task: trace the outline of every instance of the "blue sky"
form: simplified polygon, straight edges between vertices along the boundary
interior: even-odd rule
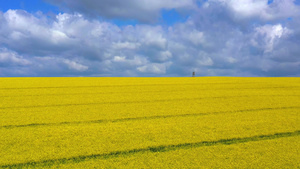
[[[50,12],[59,13],[59,11],[58,7],[51,5],[41,0],[0,0],[0,10],[5,12],[10,9],[20,9],[25,10],[32,13],[39,11],[41,11],[45,13]]]
[[[300,0],[163,0],[72,0],[0,0],[0,77],[23,76],[156,76],[190,76],[193,71],[199,76],[300,76],[300,9]]]

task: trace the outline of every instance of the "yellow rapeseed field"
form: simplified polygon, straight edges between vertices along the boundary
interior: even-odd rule
[[[251,78],[217,77],[193,77],[188,78],[0,78],[0,168],[300,168],[300,78]]]

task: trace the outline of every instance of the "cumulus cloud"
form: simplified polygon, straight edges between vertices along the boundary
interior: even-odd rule
[[[158,74],[165,74],[167,70],[167,68],[173,63],[171,62],[170,62],[166,64],[150,63],[148,64],[137,68],[138,71],[143,73]]]
[[[206,5],[207,7],[211,3],[221,3],[221,4],[229,9],[235,17],[237,19],[253,18],[256,17],[265,20],[275,20],[280,18],[300,16],[300,12],[299,7],[295,4],[295,0],[274,0],[270,5],[268,0],[209,0]]]
[[[141,43],[126,42],[113,42],[112,47],[117,50],[127,49],[131,49],[131,50],[139,48],[140,44]]]
[[[77,12],[82,13],[88,16],[100,16],[108,18],[127,19],[133,19],[138,20],[144,22],[152,22],[158,19],[160,15],[160,11],[163,9],[168,9],[189,10],[195,8],[196,0],[163,0],[125,0],[127,1],[121,0],[71,0],[73,1],[67,0],[46,0],[46,1],[55,5],[59,6],[67,11]]]
[[[254,40],[252,41],[254,46],[260,47],[264,47],[264,51],[266,52],[270,52],[273,50],[274,44],[275,42],[280,40],[281,37],[287,36],[293,32],[286,27],[281,27],[283,26],[280,24],[275,25],[266,25],[255,28],[256,33],[254,38],[256,38],[259,40]],[[262,37],[259,37],[260,36]],[[264,40],[261,40],[262,39]]]
[[[198,7],[189,17],[186,21],[167,26],[143,24],[118,26],[106,20],[90,19],[84,11],[80,13],[61,13],[52,18],[40,12],[36,13],[31,13],[21,10],[10,10],[0,14],[0,76],[190,76],[194,70],[198,76],[300,76],[300,19],[298,11],[300,7],[290,0],[285,1],[275,0],[270,4],[265,1],[247,0],[243,1],[247,6],[239,1],[208,0]],[[180,1],[170,0],[169,3],[158,1],[148,1],[150,13],[159,9],[179,8],[191,5],[195,1]],[[65,1],[67,6],[74,5],[74,11],[80,12],[78,3],[85,8],[90,9],[87,2],[99,3],[91,1]],[[145,1],[136,1],[132,0],[127,3],[134,3],[133,7],[143,11]],[[114,2],[122,6],[123,1],[100,1],[107,3]],[[116,14],[107,13],[107,17],[120,17]],[[123,16],[127,18],[139,19],[128,14]],[[50,0],[54,3],[60,2]],[[287,11],[287,6],[291,10]],[[257,12],[258,8],[262,12]]]
[[[29,60],[25,59],[21,56],[19,55],[15,52],[9,50],[5,48],[0,48],[0,66],[6,67],[9,66],[24,66],[29,65],[32,63]]]
[[[86,71],[88,68],[89,67],[78,63],[74,61],[66,60],[62,61],[67,65],[68,65],[69,69],[71,69],[82,72],[82,71]]]
[[[12,49],[24,53],[38,55],[44,54],[48,51],[54,51],[60,52],[68,48],[73,46],[75,41],[63,32],[57,29],[51,29],[50,24],[45,16],[37,17],[24,11],[20,10],[8,10],[2,17],[5,24],[1,25],[1,31],[0,40]]]

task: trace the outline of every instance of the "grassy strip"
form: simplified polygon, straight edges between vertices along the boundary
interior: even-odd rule
[[[199,116],[211,115],[220,114],[230,113],[243,112],[263,111],[268,110],[277,110],[292,109],[296,109],[300,108],[299,106],[290,106],[292,107],[287,107],[269,108],[249,109],[240,110],[232,111],[227,111],[204,113],[181,114],[177,115],[171,115],[157,116],[139,117],[131,118],[111,119],[98,120],[86,121],[77,121],[69,122],[49,123],[36,123],[20,125],[10,125],[0,126],[0,130],[2,128],[8,129],[17,128],[29,127],[44,126],[57,126],[62,125],[81,124],[89,124],[98,123],[119,122],[128,121],[147,120],[155,119],[168,118],[180,117]]]
[[[118,122],[128,121],[147,120],[155,119],[168,118],[180,117],[199,116],[211,115],[220,114],[232,113],[241,112],[250,112],[257,111],[276,110],[292,109],[296,109],[300,108],[299,106],[290,106],[292,107],[288,107],[268,108],[250,109],[246,109],[242,110],[217,112],[203,113],[184,114],[174,115],[155,116],[141,117],[130,118],[112,119],[97,120],[87,121],[76,121],[70,122],[50,123],[36,123],[20,125],[10,125],[0,126],[0,130],[2,128],[8,129],[17,128],[29,127],[46,126],[56,126],[63,125],[82,124],[87,124],[100,123],[104,123],[113,122],[111,123]]]
[[[101,159],[112,158],[121,156],[125,156],[137,153],[146,152],[163,152],[176,150],[181,149],[186,149],[205,146],[223,145],[227,145],[243,143],[256,141],[269,140],[278,138],[298,136],[300,135],[300,130],[296,130],[298,131],[291,132],[277,133],[269,135],[261,135],[249,137],[241,138],[239,138],[223,139],[215,141],[205,141],[193,143],[187,143],[171,145],[164,145],[152,147],[138,149],[134,149],[125,151],[118,151],[102,154],[96,154],[84,156],[80,156],[67,158],[55,159],[50,159],[48,160],[31,162],[14,164],[9,164],[0,166],[0,168],[21,168],[32,167],[37,166],[35,167],[51,166],[57,164],[73,163],[77,163],[88,160],[93,159],[98,159],[103,158]]]
[[[44,105],[39,105],[25,106],[7,107],[0,107],[0,110],[10,109],[31,108],[39,108],[56,107],[75,106],[94,105],[116,104],[127,104],[146,103],[167,102],[180,101],[191,101],[207,99],[215,99],[234,98],[253,97],[253,95],[239,95],[237,96],[228,96],[210,97],[205,97],[187,98],[169,99],[150,100],[132,101],[128,101],[110,102],[104,102],[86,103],[68,104],[62,104]],[[259,97],[274,97],[291,96],[295,97],[296,96],[300,96],[300,95],[259,95]]]

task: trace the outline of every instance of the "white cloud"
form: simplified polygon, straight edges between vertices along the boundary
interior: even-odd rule
[[[121,67],[127,67],[129,68],[142,65],[146,64],[148,62],[146,58],[139,56],[135,56],[131,59],[127,58],[124,56],[116,56],[113,58],[113,62],[118,63],[118,66]]]
[[[166,61],[172,58],[173,54],[169,51],[163,51],[161,52],[160,53],[159,60],[163,62],[164,61]]]
[[[225,3],[231,8],[232,8],[232,10],[240,15],[242,15],[242,17],[249,17],[262,15],[266,15],[266,13],[265,12],[268,7],[268,0],[231,0],[227,1],[222,1]]]
[[[300,18],[296,17],[283,21],[281,16],[298,16],[293,12],[288,12],[275,17],[270,21],[249,10],[247,15],[241,15],[244,19],[240,20],[235,17],[240,13],[232,8],[224,7],[224,4],[209,1],[205,8],[201,8],[184,22],[177,23],[170,26],[138,24],[121,26],[105,21],[88,18],[84,15],[76,13],[62,13],[51,19],[43,14],[33,14],[20,10],[11,10],[0,14],[0,76],[127,76],[191,76],[191,72],[196,70],[198,76],[207,75],[246,76],[295,76],[300,75],[300,50],[298,46],[300,37]],[[262,10],[270,14],[276,9],[284,10],[284,2],[274,1],[274,7],[269,6]],[[158,6],[166,2],[156,2]],[[178,6],[185,1],[178,1]],[[251,8],[258,8],[250,5]],[[295,5],[295,9],[300,8]]]
[[[196,62],[197,62],[198,65],[205,66],[212,66],[214,64],[213,60],[209,57],[207,53],[201,52],[200,52],[198,57],[197,58]]]
[[[300,8],[293,2],[296,0],[275,0],[270,4],[268,4],[268,0],[209,0],[208,3],[220,3],[224,6],[228,7],[233,13],[236,19],[242,20],[242,19],[255,17],[260,18],[264,20],[273,20],[286,17],[293,17],[300,16]]]
[[[118,50],[127,49],[133,49],[131,50],[139,48],[140,44],[139,43],[125,42],[113,42],[112,46],[113,48]]]
[[[195,45],[197,45],[205,43],[204,37],[204,33],[202,32],[197,31],[193,31],[187,34],[187,36],[188,40],[190,41]]]
[[[253,41],[255,45],[263,45],[265,48],[265,52],[270,52],[274,49],[273,48],[275,41],[279,39],[283,36],[287,36],[292,33],[292,31],[285,27],[282,27],[281,23],[276,25],[266,25],[255,28],[256,34],[256,39],[258,35],[259,36],[263,36],[264,40],[264,43],[262,44],[253,40],[252,43]]]
[[[16,65],[23,66],[29,65],[32,63],[29,60],[25,59],[21,56],[19,55],[15,52],[9,50],[5,48],[0,48],[0,68],[1,66],[1,65],[5,67],[8,66],[18,66]]]
[[[164,32],[165,33],[161,26],[154,26],[156,27],[150,26],[137,26],[136,29],[137,36],[140,37],[140,41],[145,45],[148,47],[153,47],[158,49],[162,49],[162,50],[166,49],[167,45],[167,40],[164,36]]]
[[[122,62],[126,61],[126,57],[122,56],[124,57],[119,56],[115,56],[113,60],[116,62]]]
[[[167,69],[172,63],[170,62],[165,64],[151,63],[144,66],[138,67],[137,69],[139,72],[146,73],[163,74],[165,74],[167,70]]]
[[[69,67],[67,68],[74,70],[82,72],[88,70],[88,66],[83,65],[74,61],[72,61],[65,59],[63,62]]]

